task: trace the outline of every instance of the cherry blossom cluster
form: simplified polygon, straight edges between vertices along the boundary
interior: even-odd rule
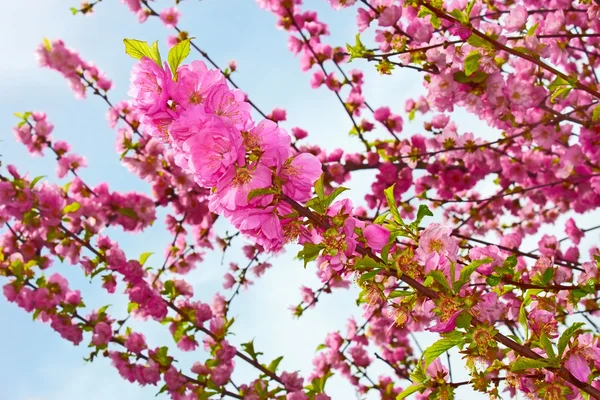
[[[41,65],[60,71],[80,97],[88,90],[109,104],[109,125],[118,127],[116,149],[125,167],[152,186],[152,196],[110,192],[106,184],[87,186],[77,175],[86,160],[50,136],[53,128],[42,113],[23,113],[15,134],[32,154],[55,153],[60,179],[70,173],[76,178],[66,189],[24,178],[9,166],[10,178],[2,177],[0,219],[9,229],[2,237],[2,275],[9,277],[5,297],[47,322],[65,338],[79,344],[88,330],[96,353],[109,356],[125,380],[153,385],[162,379],[171,398],[273,398],[325,400],[324,385],[333,373],[345,377],[363,397],[373,392],[382,399],[452,398],[463,385],[495,397],[523,394],[532,398],[600,398],[600,349],[597,328],[600,251],[582,244],[598,226],[580,226],[573,214],[592,212],[600,206],[600,110],[598,38],[600,6],[594,1],[503,2],[415,0],[329,1],[335,10],[354,9],[359,35],[343,45],[326,44],[329,28],[314,11],[302,11],[300,0],[259,0],[259,6],[275,14],[278,26],[289,33],[289,50],[300,56],[301,70],[312,72],[311,87],[328,87],[351,121],[350,134],[364,145],[365,152],[353,153],[297,143],[308,135],[302,128],[291,128],[295,141],[277,124],[287,121],[287,111],[277,108],[265,114],[230,79],[236,63],[221,70],[179,25],[180,9],[168,6],[156,11],[147,0],[123,1],[144,22],[151,16],[179,33],[166,41],[172,49],[164,65],[156,46],[126,39],[126,52],[140,60],[133,69],[129,100],[112,105],[107,96],[110,81],[61,42],[44,42],[38,51]],[[252,341],[237,348],[224,339],[232,325],[227,313],[234,297],[262,274],[276,262],[258,259],[296,241],[303,247],[298,256],[306,264],[316,261],[321,288],[301,288],[302,302],[290,308],[297,317],[316,305],[321,295],[357,282],[365,321],[360,326],[351,318],[346,334],[330,332],[314,358],[314,369],[306,382],[296,373],[276,373],[277,359],[268,368],[260,363]],[[118,334],[122,324],[99,309],[84,318],[76,312],[84,303],[60,275],[35,276],[34,268],[47,269],[55,257],[80,265],[88,276],[101,275],[104,288],[112,294],[121,284],[130,301],[129,313],[165,323],[181,351],[196,350],[202,332],[209,359],[190,368],[193,378],[174,367],[167,346],[151,349],[137,333]],[[228,300],[218,293],[209,304],[193,300],[193,288],[178,276],[167,280],[168,273],[187,274],[203,258],[197,247],[231,247],[240,232],[254,243],[243,248],[248,264],[231,263],[223,285],[234,292]],[[400,70],[423,76],[424,96],[406,101],[404,117],[387,106],[373,108],[364,97],[365,73],[343,67],[359,58],[374,64],[382,75],[395,75]],[[173,238],[161,268],[144,270],[147,254],[133,261],[101,230],[113,224],[133,233],[153,224],[156,207],[172,207],[165,223]],[[338,197],[366,170],[377,170],[363,208]],[[452,113],[460,108],[499,132],[495,140],[461,130]],[[469,381],[453,381],[450,358],[445,366],[442,354],[457,346],[470,376]],[[262,374],[256,381],[235,386],[230,377],[238,360],[249,363]],[[239,231],[219,238],[212,229],[221,214]],[[421,349],[419,333],[426,330],[441,335],[434,345]],[[214,69],[199,61],[180,65],[193,47]],[[407,123],[424,122],[421,133],[404,135]],[[369,374],[378,362],[388,367],[388,373],[373,379]],[[443,224],[428,222],[435,208],[442,208]],[[87,14],[102,0],[97,0],[72,12]],[[563,239],[545,231],[552,224],[566,233]],[[256,123],[251,116],[252,109],[266,118]],[[523,248],[533,237],[538,244],[534,250]],[[380,129],[387,139],[369,139]],[[362,37],[374,37],[374,45],[364,45]]]

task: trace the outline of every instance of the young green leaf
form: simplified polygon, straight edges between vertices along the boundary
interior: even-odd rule
[[[68,205],[63,208],[63,214],[73,213],[77,211],[81,208],[81,204],[77,202],[74,202]]]
[[[308,262],[315,260],[318,256],[323,248],[324,246],[311,243],[305,243],[303,248],[297,255],[298,259],[304,260],[304,267],[306,268]]]
[[[421,204],[418,209],[417,214],[416,221],[415,219],[414,225],[418,227],[426,215],[427,216],[433,216],[433,214],[427,205]]]
[[[140,256],[140,260],[139,261],[142,267],[144,265],[148,259],[152,254],[155,254],[152,252],[145,252]]]
[[[464,71],[466,76],[468,77],[478,70],[479,68],[481,56],[478,51],[472,51],[465,59],[465,64]]]
[[[390,212],[394,218],[394,219],[397,223],[404,224],[397,207],[395,198],[394,191],[395,184],[384,190],[384,193],[387,200],[388,205],[390,209]]]
[[[465,338],[464,334],[457,331],[453,331],[441,339],[437,341],[429,347],[423,352],[422,358],[425,362],[423,368],[425,369],[442,354],[447,351],[456,346],[464,342]]]
[[[482,265],[490,263],[494,260],[488,257],[480,260],[475,260],[466,266],[461,270],[460,275],[458,281],[454,282],[453,286],[454,292],[458,292],[463,285],[469,282],[471,276],[476,270],[478,268]]]
[[[520,357],[510,365],[510,369],[512,372],[521,371],[527,369],[536,369],[548,367],[551,365],[547,360],[543,359],[532,359],[524,357]]]
[[[155,61],[159,67],[161,65],[161,60],[158,51],[157,43],[155,42],[152,47],[146,42],[134,39],[124,39],[123,41],[125,45],[125,52],[132,57],[139,60],[143,57],[147,57]]]
[[[170,50],[168,54],[168,63],[171,70],[173,76],[173,80],[177,81],[177,70],[178,68],[189,54],[190,52],[190,47],[191,43],[189,39],[187,39],[180,42],[172,48]]]
[[[402,391],[396,398],[396,400],[402,400],[414,393],[422,389],[424,385],[411,385]]]
[[[581,327],[585,326],[585,324],[581,322],[576,322],[564,331],[560,337],[558,343],[558,357],[561,358],[563,357],[563,354],[570,340],[576,333]]]

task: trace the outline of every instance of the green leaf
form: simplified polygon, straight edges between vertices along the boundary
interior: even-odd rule
[[[434,12],[423,6],[420,7],[418,14],[418,18],[423,18],[430,14],[431,17],[430,22],[433,27],[437,29],[441,26],[441,20],[436,16]]]
[[[349,189],[341,186],[335,189],[330,195],[326,196],[325,197],[324,193],[322,198],[317,197],[312,199],[307,203],[307,207],[311,208],[318,212],[323,213],[327,210],[334,200],[342,193]]]
[[[81,204],[77,202],[74,202],[68,205],[63,208],[63,214],[73,213],[77,211],[81,208]]]
[[[44,38],[43,41],[43,43],[47,51],[51,51],[52,47],[52,45],[50,41],[46,38]]]
[[[355,45],[353,46],[349,44],[345,45],[350,55],[350,61],[357,58],[368,58],[373,55],[373,51],[367,49],[362,42],[360,38],[360,34],[357,34],[355,38]]]
[[[267,369],[273,373],[275,373],[277,369],[278,365],[279,365],[283,358],[283,356],[280,356],[272,361],[269,365]]]
[[[395,198],[394,194],[394,190],[395,184],[384,190],[385,197],[386,197],[388,205],[390,209],[390,212],[394,218],[394,220],[398,223],[403,225],[404,223],[400,215],[399,211],[397,207]]]
[[[121,208],[117,210],[118,213],[124,216],[135,219],[137,218],[137,215],[134,209],[130,208]]]
[[[493,49],[494,48],[492,44],[488,41],[474,34],[471,34],[467,40],[467,43],[474,47],[481,48]]]
[[[70,10],[72,13],[72,15],[76,15],[77,14],[79,10],[77,8],[73,7],[71,7]]]
[[[402,400],[414,393],[421,390],[423,387],[423,385],[411,385],[402,391],[396,398],[396,400]]]
[[[531,36],[535,35],[536,32],[538,27],[539,27],[539,22],[537,22],[537,23],[528,29],[526,36]]]
[[[138,304],[133,302],[129,302],[128,305],[127,309],[128,313],[130,313],[134,310],[138,308],[139,306]]]
[[[429,347],[423,352],[422,358],[425,362],[424,369],[425,369],[442,354],[447,351],[456,346],[464,342],[465,338],[464,332],[453,331],[445,336],[445,337],[437,341]]]
[[[158,46],[158,41],[155,41],[152,45],[151,50],[153,54],[153,58],[152,56],[151,58],[156,61],[158,65],[162,67],[162,61]]]
[[[466,76],[468,77],[478,70],[480,65],[479,62],[481,58],[481,56],[478,51],[473,51],[465,58],[464,65],[465,63],[464,71]]]
[[[410,296],[415,294],[415,292],[407,290],[393,290],[387,297],[388,299],[392,299],[394,298]]]
[[[262,354],[261,352],[256,352],[254,348],[253,341],[254,340],[251,341],[246,343],[242,343],[241,345],[245,352],[248,353],[253,360],[256,360],[258,356]]]
[[[470,281],[471,275],[482,265],[490,263],[493,261],[492,258],[487,257],[480,260],[475,260],[463,268],[460,273],[459,279],[453,285],[454,292],[458,292],[463,285]]]
[[[479,84],[483,82],[488,78],[488,74],[479,70],[470,75],[472,76],[467,76],[464,71],[458,71],[453,74],[453,79],[457,82],[467,84]]]
[[[180,42],[172,48],[170,50],[168,54],[168,63],[170,67],[173,76],[173,80],[177,81],[177,70],[178,68],[189,54],[190,52],[190,41],[191,40],[187,39]]]
[[[142,267],[144,265],[149,257],[153,254],[155,254],[152,252],[144,252],[140,257],[139,261]]]
[[[380,271],[381,270],[377,269],[362,274],[359,279],[358,282],[360,284],[364,283],[365,281],[369,281],[374,279],[375,277]]]
[[[42,179],[47,176],[39,176],[32,180],[29,186],[30,189],[33,189],[36,184]]]
[[[549,339],[547,335],[544,333],[541,334],[540,341],[541,347],[545,350],[547,355],[549,359],[555,359],[556,357],[552,344]]]
[[[465,13],[459,9],[458,10],[457,8],[451,11],[450,14],[451,15],[457,19],[457,20],[463,24],[464,24],[468,23],[469,19]]]
[[[425,381],[426,379],[427,381],[427,376],[423,370],[422,365],[423,364],[419,363],[410,375],[410,379],[412,382],[416,382],[420,383]]]
[[[467,21],[471,20],[470,19],[470,15],[474,6],[476,2],[476,0],[470,0],[466,8],[465,13],[467,17]]]
[[[306,268],[308,262],[315,260],[319,255],[321,251],[324,247],[322,245],[310,243],[305,243],[303,248],[297,255],[298,259],[304,260],[304,267]]]
[[[510,370],[513,372],[520,371],[531,368],[536,369],[548,367],[551,365],[547,360],[543,359],[534,359],[523,357],[518,357],[510,366]]]
[[[252,190],[248,193],[247,200],[249,201],[256,197],[265,195],[276,194],[277,190],[273,188],[269,187],[270,188],[261,188]]]
[[[448,292],[452,291],[447,281],[447,279],[443,272],[436,270],[429,272],[426,276],[431,277],[439,284]]]
[[[159,349],[152,357],[160,366],[165,367],[169,367],[173,361],[173,357],[168,356],[168,347],[164,346],[159,348]]]
[[[600,104],[594,108],[592,115],[592,120],[595,121],[600,121]]]
[[[576,322],[564,331],[560,337],[558,343],[558,357],[561,358],[563,357],[563,354],[570,340],[576,333],[581,327],[585,326],[585,323],[580,322]]]
[[[521,324],[525,331],[525,332],[524,336],[526,340],[528,337],[529,331],[529,327],[528,323],[527,314],[525,307],[526,305],[524,300],[520,307],[518,320],[520,324]]]
[[[505,259],[503,266],[506,267],[513,269],[517,265],[518,261],[517,257],[513,255],[512,255]]]
[[[456,327],[461,328],[465,329],[469,327],[471,323],[472,317],[467,311],[462,311],[459,315],[456,320]]]
[[[324,185],[323,181],[324,177],[324,174],[322,174],[319,179],[315,182],[314,186],[315,188],[315,192],[320,200],[322,200],[325,198],[324,189]]]
[[[369,270],[375,268],[382,268],[382,265],[376,261],[371,258],[368,255],[363,257],[356,260],[355,263],[354,268],[358,270],[365,270],[365,269]]]
[[[429,216],[433,217],[433,214],[427,205],[421,204],[418,209],[416,219],[414,223],[417,228],[425,216]]]
[[[559,76],[557,76],[555,80],[551,82],[548,88],[552,94],[551,97],[551,103],[559,96],[560,96],[564,99],[569,93],[572,89],[568,81]]]
[[[139,60],[143,57],[147,57],[155,61],[159,67],[162,67],[161,62],[160,56],[158,52],[157,42],[154,43],[152,47],[146,42],[138,40],[132,39],[124,39],[123,41],[125,45],[125,52],[132,57]]]
[[[350,189],[340,186],[333,190],[333,192],[324,199],[324,206],[326,210],[336,198],[342,193]]]

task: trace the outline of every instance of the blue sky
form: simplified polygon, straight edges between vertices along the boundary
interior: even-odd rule
[[[64,39],[69,47],[79,50],[84,59],[92,61],[114,81],[115,89],[110,91],[111,101],[125,99],[132,60],[124,54],[122,39],[160,40],[166,55],[165,39],[171,32],[154,18],[141,26],[125,6],[117,1],[104,1],[93,16],[72,16],[69,7],[78,5],[75,0],[20,0],[3,3],[3,15],[8,17],[0,25],[1,49],[0,69],[0,152],[3,164],[15,164],[32,176],[47,175],[51,181],[58,182],[54,175],[55,161],[51,158],[33,158],[14,139],[12,128],[16,121],[11,113],[19,111],[45,111],[55,126],[54,137],[71,143],[73,150],[87,157],[88,166],[80,175],[91,185],[107,180],[112,190],[149,192],[149,187],[121,166],[114,150],[114,133],[106,123],[106,106],[99,98],[92,96],[85,100],[76,100],[62,77],[57,73],[38,67],[33,52],[44,37]],[[298,60],[287,49],[287,33],[275,29],[275,18],[252,1],[212,0],[188,0],[181,3],[183,15],[179,25],[196,38],[196,43],[222,67],[231,59],[237,60],[239,72],[234,73],[235,82],[267,113],[275,107],[286,108],[289,113],[285,128],[300,126],[309,132],[309,141],[331,150],[341,146],[348,151],[361,150],[360,141],[347,137],[351,124],[334,95],[325,89],[313,90],[309,86],[310,74],[300,72]],[[3,361],[0,365],[0,400],[150,399],[154,397],[156,387],[141,388],[123,381],[105,359],[100,359],[91,364],[82,361],[87,352],[85,346],[73,347],[42,323],[32,321],[30,316],[12,304],[0,300],[0,339]],[[283,370],[310,372],[314,349],[322,342],[326,333],[338,329],[344,330],[349,315],[360,316],[360,310],[353,307],[356,290],[339,291],[323,298],[318,307],[298,320],[292,318],[287,308],[300,300],[298,288],[303,284],[318,288],[313,265],[306,270],[293,258],[296,248],[273,260],[274,268],[234,302],[233,315],[237,315],[232,342],[239,343],[255,338],[256,347],[265,353],[265,361],[284,354]],[[413,71],[403,71],[391,77],[378,76],[373,66],[367,66],[365,97],[375,107],[386,104],[398,113],[403,110],[405,100],[422,92],[421,78]],[[111,231],[130,257],[137,258],[142,252],[155,251],[149,262],[161,263],[165,246],[171,240],[162,227],[163,212],[155,225],[141,235],[126,235],[117,230]],[[110,296],[82,276],[79,268],[64,264],[54,266],[70,278],[71,286],[83,290],[85,303],[93,308],[108,304],[116,317],[124,316],[126,301],[123,296]],[[305,7],[318,10],[321,19],[330,23],[331,43],[337,45],[352,41],[356,32],[353,11],[335,12],[322,0],[310,0]],[[199,298],[207,302],[220,287],[226,267],[220,264],[220,254],[210,254],[189,277]],[[151,345],[171,344],[173,340],[160,324],[135,321],[134,325],[143,329]],[[362,172],[352,180],[350,197],[359,205],[370,184],[370,172]],[[460,128],[485,136],[495,135],[483,124],[458,112]],[[335,379],[331,386],[334,399],[354,399],[354,392],[343,380]],[[181,355],[177,358],[184,365],[203,358],[202,351]],[[253,374],[241,363],[235,376],[240,383]],[[419,132],[422,126],[418,120],[407,125],[403,135]],[[227,253],[226,261],[243,259],[238,250]],[[172,2],[159,0],[155,7],[170,6]],[[466,376],[455,366],[455,380]],[[227,227],[222,221],[218,228],[222,233]],[[432,338],[427,335],[420,338],[427,344]],[[201,57],[192,52],[190,60]]]

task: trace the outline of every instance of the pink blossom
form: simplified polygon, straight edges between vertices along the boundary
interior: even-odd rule
[[[212,210],[224,210],[233,211],[241,207],[246,207],[249,203],[248,196],[252,190],[268,188],[272,183],[272,171],[266,166],[261,163],[250,166],[231,168],[221,177],[216,186],[216,191],[210,205]],[[255,203],[257,199],[253,199]]]
[[[133,98],[133,104],[136,109],[146,114],[154,114],[160,111],[164,111],[169,97],[168,86],[172,80],[170,71],[168,67],[163,68],[154,61],[146,57],[142,57],[138,63],[134,65],[131,76],[131,85],[127,95]]]
[[[579,244],[581,240],[585,234],[583,231],[578,228],[573,218],[570,218],[566,223],[566,233],[570,239],[574,244]]]
[[[456,321],[461,311],[459,310],[452,314],[447,320],[443,321],[441,320],[436,324],[426,329],[432,332],[443,333],[447,333],[453,331],[456,327]]]
[[[170,133],[175,140],[181,143],[182,150],[189,155],[187,159],[181,157],[178,161],[182,167],[189,168],[194,175],[196,182],[205,187],[214,187],[224,175],[237,165],[242,165],[244,161],[244,154],[241,134],[232,127],[225,125],[219,118],[207,115],[200,111],[197,106],[186,110],[170,128]]]
[[[139,333],[133,332],[128,337],[125,342],[125,347],[133,353],[139,353],[147,348],[144,335]]]
[[[528,13],[527,9],[522,5],[517,5],[512,7],[509,13],[506,17],[504,24],[505,29],[509,32],[514,32],[519,31],[525,27],[527,21]]]
[[[587,360],[583,356],[576,353],[571,353],[565,363],[565,367],[580,381],[584,382],[588,382],[591,371]]]
[[[420,234],[419,246],[415,254],[422,260],[427,259],[427,256],[434,252],[447,257],[452,261],[456,261],[456,257],[458,252],[458,245],[455,239],[450,236],[452,232],[452,228],[436,223],[432,223]]]
[[[179,16],[180,18],[180,13],[175,6],[170,8],[167,8],[161,11],[160,14],[160,19],[167,27],[171,28],[175,28],[178,22]]]
[[[379,26],[386,27],[393,27],[398,21],[402,15],[402,7],[395,5],[391,5],[393,6],[386,7],[380,15],[379,18]]]
[[[383,227],[379,225],[374,224],[370,224],[362,230],[367,243],[368,247],[377,252],[381,251],[384,246],[388,244],[389,239],[390,235],[390,231]]]
[[[302,153],[290,159],[283,166],[279,176],[283,181],[283,192],[293,199],[300,202],[304,202],[312,197],[312,188],[315,182],[322,173],[322,166],[320,161],[313,155],[309,153]]]
[[[99,346],[104,345],[108,343],[112,337],[112,331],[111,326],[104,322],[99,322],[101,323],[96,324],[93,331],[92,344]]]

